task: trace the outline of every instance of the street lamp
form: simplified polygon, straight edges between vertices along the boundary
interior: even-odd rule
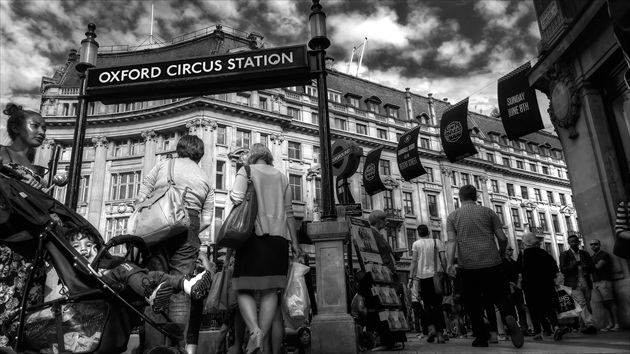
[[[80,90],[78,98],[78,108],[73,141],[74,145],[71,155],[69,177],[69,185],[66,192],[66,206],[76,211],[78,202],[80,177],[81,177],[82,157],[87,121],[87,106],[86,77],[85,72],[87,69],[96,65],[97,54],[99,46],[95,39],[97,36],[94,32],[96,28],[95,23],[88,23],[88,30],[85,34],[86,38],[81,41],[81,45],[80,62],[75,66],[79,74],[80,84]]]
[[[320,140],[322,196],[322,221],[336,220],[334,201],[334,190],[331,184],[333,180],[332,174],[331,151],[331,141],[330,124],[328,110],[328,106],[325,59],[326,53],[325,49],[330,46],[330,41],[327,37],[326,32],[326,15],[322,10],[319,0],[314,0],[309,17],[312,37],[308,43],[308,45],[312,50],[314,60],[311,71],[316,74],[318,95],[319,134]]]

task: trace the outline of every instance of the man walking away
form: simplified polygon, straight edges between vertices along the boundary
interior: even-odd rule
[[[509,287],[502,268],[502,260],[505,256],[507,239],[502,229],[502,222],[496,213],[488,208],[477,204],[477,190],[472,184],[460,187],[459,196],[462,203],[461,207],[450,214],[447,219],[447,228],[448,238],[447,253],[448,271],[452,276],[456,276],[456,271],[460,273],[463,284],[464,300],[469,313],[473,330],[477,336],[471,345],[475,347],[487,347],[490,335],[483,318],[483,307],[478,305],[483,303],[485,297],[499,308],[504,324],[508,327],[513,345],[518,348],[522,347],[524,343],[524,338],[516,320],[514,308],[508,299]],[[454,268],[454,262],[456,247],[458,251],[458,269]],[[495,238],[499,246],[498,250]]]
[[[617,316],[617,309],[614,298],[611,281],[611,256],[606,252],[601,250],[601,244],[599,240],[595,239],[589,242],[594,253],[591,258],[595,268],[595,270],[592,274],[593,287],[592,294],[599,294],[602,304],[605,309],[605,316],[609,326],[599,329],[602,331],[619,331],[619,328]]]
[[[429,329],[427,342],[432,343],[437,336],[437,343],[444,344],[445,340],[443,333],[445,328],[445,321],[442,311],[442,295],[436,293],[433,281],[433,277],[436,271],[444,269],[446,262],[444,241],[430,238],[427,225],[422,224],[417,227],[420,239],[414,242],[412,246],[412,259],[410,269],[410,275],[409,286],[415,290],[419,289],[420,295],[424,303],[426,316],[426,321]],[[436,259],[439,269],[435,269]]]
[[[569,235],[568,240],[570,249],[561,253],[560,260],[561,272],[565,275],[564,285],[572,289],[572,297],[582,308],[580,315],[583,325],[581,332],[587,334],[596,334],[597,330],[593,323],[592,316],[590,309],[590,293],[593,286],[589,275],[595,270],[590,255],[585,251],[579,249],[580,241],[576,235]]]

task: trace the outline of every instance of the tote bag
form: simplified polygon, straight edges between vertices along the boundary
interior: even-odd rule
[[[147,246],[152,246],[160,243],[187,230],[191,224],[186,206],[185,198],[190,188],[176,185],[173,177],[174,159],[170,159],[168,165],[167,177],[168,185],[162,188],[157,189],[150,194],[142,203],[137,204],[135,209],[128,221],[127,233],[138,236],[143,238]]]
[[[258,212],[257,198],[256,193],[251,176],[251,170],[248,165],[244,165],[247,175],[247,190],[243,202],[233,208],[221,227],[217,237],[216,244],[220,247],[226,247],[236,249],[242,245],[249,237],[253,231]]]

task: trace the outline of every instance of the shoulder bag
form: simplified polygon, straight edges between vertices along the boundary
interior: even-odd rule
[[[619,219],[619,210],[617,210],[617,213],[615,229],[615,243],[613,249],[613,254],[621,258],[630,259],[630,240],[624,239],[620,237],[620,230],[626,230],[630,229],[630,211],[628,205],[630,202],[622,202],[623,206],[623,217]],[[617,208],[620,209],[621,205]]]
[[[438,240],[434,239],[434,272],[433,281],[435,293],[439,295],[450,295],[452,292],[452,287],[450,281],[450,279],[443,269],[438,271],[438,261],[439,251],[437,247],[437,241]],[[442,263],[440,261],[440,268]]]
[[[185,197],[190,188],[176,185],[173,177],[174,159],[170,159],[168,165],[167,177],[168,185],[154,191],[141,203],[137,204],[134,211],[129,219],[127,233],[138,236],[143,238],[147,246],[152,246],[167,240],[189,229],[190,223]]]
[[[251,169],[249,165],[244,165],[247,175],[247,189],[243,202],[233,208],[222,225],[216,239],[216,244],[220,247],[225,247],[237,249],[249,238],[253,231],[258,212],[257,198],[256,193],[251,176]]]

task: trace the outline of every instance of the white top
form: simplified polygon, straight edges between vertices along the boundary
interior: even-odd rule
[[[444,241],[430,238],[420,238],[412,244],[412,262],[417,259],[417,263],[416,278],[425,279],[433,277],[435,272],[434,263],[435,263],[434,256],[434,245],[437,245],[438,252],[445,252],[445,246]],[[438,253],[437,258],[437,263],[439,269],[441,262]]]

